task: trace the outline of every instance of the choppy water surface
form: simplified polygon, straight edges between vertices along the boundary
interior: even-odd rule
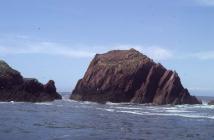
[[[111,103],[103,104],[99,104],[87,102],[80,102],[72,101],[64,97],[64,99],[60,101],[56,101],[49,103],[0,103],[0,140],[17,140],[29,139],[36,140],[40,139],[49,140],[58,140],[99,139],[105,140],[106,139],[130,139],[161,140],[159,139],[168,140],[166,139],[173,140],[187,139],[198,140],[210,140],[214,139],[214,106],[202,105],[189,105],[169,106],[171,105],[161,106],[138,105],[132,104],[115,104]]]

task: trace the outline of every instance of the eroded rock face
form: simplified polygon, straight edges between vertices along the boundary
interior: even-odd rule
[[[113,102],[122,102],[145,103],[152,103],[160,105],[167,104],[198,104],[202,103],[194,97],[189,94],[188,90],[183,87],[180,81],[180,79],[177,73],[166,69],[160,64],[156,64],[153,60],[133,49],[128,50],[116,50],[108,52],[104,54],[97,54],[91,63],[83,78],[79,80],[77,84],[70,97],[70,99],[78,100],[83,101],[106,102],[108,101]]]
[[[55,82],[51,80],[45,85],[42,84],[35,79],[23,78],[19,72],[13,69],[7,64],[4,61],[0,61],[0,101],[18,101],[35,102],[52,101],[56,99],[61,99],[61,96],[56,92],[56,88],[54,83]]]

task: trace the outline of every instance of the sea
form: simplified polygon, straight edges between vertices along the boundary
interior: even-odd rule
[[[37,103],[7,102],[9,103],[1,102],[0,105],[0,140],[214,140],[214,106],[208,105],[206,102],[214,98],[210,97],[200,97],[203,101],[203,105],[170,105],[156,106],[147,104],[143,105],[124,103],[111,103],[101,104],[89,102],[81,102],[69,100],[69,94],[63,93],[63,100],[54,101],[54,102]]]

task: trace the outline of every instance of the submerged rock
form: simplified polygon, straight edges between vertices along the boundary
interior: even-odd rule
[[[35,102],[52,101],[56,99],[61,99],[61,96],[56,92],[56,88],[54,83],[55,82],[51,80],[45,85],[41,84],[41,83],[37,81],[39,80],[27,78],[23,78],[21,74],[17,71],[11,68],[8,64],[1,60],[0,63],[0,101],[18,101]]]
[[[108,101],[113,102],[122,102],[145,103],[151,103],[160,105],[167,104],[200,104],[196,97],[190,95],[187,89],[182,86],[180,79],[177,73],[173,71],[168,70],[161,65],[156,63],[151,59],[144,55],[134,49],[128,50],[116,50],[108,52],[104,54],[97,54],[90,64],[88,69],[85,74],[83,78],[79,80],[77,84],[70,97],[70,99],[78,100],[83,101],[106,102]]]

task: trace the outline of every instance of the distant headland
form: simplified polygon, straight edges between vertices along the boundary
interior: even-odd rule
[[[0,101],[5,101],[7,102],[11,101],[24,102],[37,102],[52,101],[56,99],[61,99],[62,97],[56,91],[56,89],[55,84],[53,80],[50,80],[47,84],[43,85],[37,80],[33,78],[23,78],[21,74],[17,71],[13,69],[5,62],[1,60],[0,63]]]

